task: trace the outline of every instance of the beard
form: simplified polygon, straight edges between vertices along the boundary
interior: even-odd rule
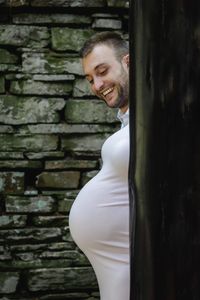
[[[116,99],[110,102],[111,101],[106,100],[106,98],[102,97],[102,94],[100,93],[96,93],[96,96],[105,102],[108,107],[115,108],[121,108],[127,106],[129,101],[129,77],[127,72],[122,68],[121,67],[121,72],[119,76],[120,80],[112,83],[112,86],[108,86],[108,88],[114,86],[114,89],[116,89]]]
[[[123,72],[122,74],[122,78],[121,83],[116,84],[117,92],[117,97],[114,102],[113,104],[109,104],[104,98],[103,100],[106,104],[108,106],[112,108],[121,108],[128,105],[129,99],[129,79],[127,73]]]
[[[121,74],[120,78],[121,78],[120,82],[117,86],[118,96],[115,103],[114,107],[117,108],[121,108],[128,105],[129,97],[129,77],[128,73],[124,70],[122,66],[121,67]]]
[[[121,108],[127,105],[128,105],[129,93],[128,94],[129,89],[127,84],[127,87],[124,87],[120,85],[120,86],[117,87],[118,96],[117,97],[114,102],[115,103],[110,103],[105,99],[101,96],[97,96],[102,100],[103,100],[108,107],[113,108]]]
[[[120,108],[125,106],[128,105],[129,93],[129,87],[128,82],[126,83],[122,86],[122,85],[119,86],[118,91],[118,97],[116,102],[116,106],[114,107]]]

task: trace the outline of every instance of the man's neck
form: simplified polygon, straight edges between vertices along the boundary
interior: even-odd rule
[[[126,126],[128,124],[129,120],[129,109],[127,108],[128,109],[124,112],[123,113],[121,109],[119,109],[117,116],[121,123],[122,123],[122,127]]]
[[[128,110],[129,106],[128,108],[128,104],[127,106],[120,108],[119,109],[119,110],[121,114],[125,114]]]

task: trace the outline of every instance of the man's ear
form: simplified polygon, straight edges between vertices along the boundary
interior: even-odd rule
[[[125,54],[127,55],[123,56],[122,61],[123,65],[124,63],[126,67],[129,68],[129,54]]]

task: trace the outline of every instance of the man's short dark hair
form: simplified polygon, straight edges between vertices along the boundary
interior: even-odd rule
[[[100,32],[95,34],[85,42],[83,46],[80,51],[80,57],[83,58],[87,56],[88,54],[92,52],[96,45],[106,45],[113,48],[115,52],[118,59],[121,59],[124,55],[128,54],[129,50],[128,43],[121,36],[121,35],[115,32],[107,31],[103,32]]]

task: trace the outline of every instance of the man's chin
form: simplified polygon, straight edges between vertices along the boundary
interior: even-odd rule
[[[108,107],[113,108],[120,108],[121,104],[121,103],[120,99],[118,102],[115,98],[110,99],[106,99],[101,97],[98,98],[102,100],[103,100]]]
[[[111,101],[106,101],[104,98],[104,101],[108,107],[112,108],[116,108],[119,106],[117,104]]]

